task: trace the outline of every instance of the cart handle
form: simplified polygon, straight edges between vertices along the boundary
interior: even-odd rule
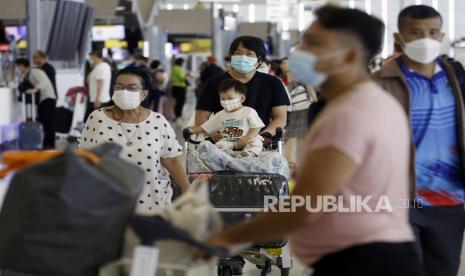
[[[189,128],[185,128],[184,130],[183,128],[183,137],[186,142],[196,145],[200,144],[201,142],[193,140],[192,141],[190,130],[189,132]],[[283,141],[283,129],[278,127],[277,129],[276,127],[276,132],[275,136],[272,137],[272,141],[276,142],[279,141]]]
[[[183,128],[183,137],[186,142],[196,145],[200,144],[202,142],[192,140],[191,138],[191,134],[189,128],[185,128],[184,130]]]

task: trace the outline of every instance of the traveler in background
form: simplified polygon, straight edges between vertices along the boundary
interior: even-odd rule
[[[434,8],[424,5],[415,5],[403,9],[398,16],[398,33],[394,34],[395,41],[401,47],[402,55],[391,63],[385,64],[376,76],[380,84],[399,101],[410,118],[410,122],[412,137],[410,150],[414,153],[410,167],[411,198],[417,201],[410,211],[410,220],[417,239],[417,248],[421,256],[426,275],[457,276],[460,263],[465,222],[464,204],[465,200],[465,143],[464,128],[465,112],[463,102],[463,95],[451,63],[444,57],[440,57],[441,42],[444,38],[442,17]]]
[[[84,68],[84,85],[88,90],[89,86],[89,77],[91,72],[93,68],[93,67],[90,61],[88,60],[86,60]]]
[[[133,53],[128,53],[127,57],[126,58],[122,63],[122,66],[125,68],[129,68],[138,67],[137,60],[135,58]]]
[[[202,82],[201,77],[202,72],[203,72],[208,65],[209,63],[208,61],[204,61],[202,62],[201,62],[198,68],[197,72],[200,72],[199,77],[195,79],[195,94],[197,99],[197,101],[200,96],[203,90],[203,87],[205,83]]]
[[[176,100],[175,111],[176,119],[178,120],[177,123],[179,123],[182,116],[182,111],[185,103],[188,84],[189,75],[183,67],[184,59],[182,58],[176,58],[173,66],[171,72],[171,91],[173,96]]]
[[[197,98],[198,98],[203,90],[203,88],[205,84],[210,78],[223,73],[224,72],[222,68],[217,65],[216,64],[216,58],[213,56],[209,56],[205,65],[200,71],[200,76],[198,84],[197,82],[196,94]]]
[[[148,58],[144,56],[139,56],[137,59],[137,63],[138,67],[142,69],[147,70],[149,69]]]
[[[278,72],[281,62],[281,60],[279,59],[273,59],[272,61],[271,59],[270,66],[270,74],[272,75],[276,75],[277,71]]]
[[[275,71],[275,75],[281,79],[286,87],[289,85],[288,74],[289,70],[288,65],[288,58],[286,57],[280,60],[279,66],[276,72]]]
[[[275,212],[271,211],[257,216],[245,223],[233,227],[207,241],[211,245],[227,248],[236,245],[272,241],[288,236],[293,253],[302,263],[314,268],[313,276],[353,275],[362,276],[421,276],[422,272],[414,245],[414,236],[408,220],[408,208],[397,206],[398,201],[408,199],[409,141],[408,119],[399,103],[372,80],[367,70],[368,63],[381,49],[384,32],[382,21],[359,10],[332,6],[324,6],[315,11],[315,20],[303,34],[302,43],[289,57],[289,67],[296,79],[314,87],[321,87],[322,95],[328,103],[307,135],[297,176],[297,184],[291,195],[299,197],[297,201],[287,199],[284,203],[306,201],[304,205],[292,204],[295,210],[284,204],[275,205],[276,209],[285,209],[293,211]],[[329,195],[337,196],[335,206],[345,205],[344,209],[324,212],[325,200],[320,197]],[[363,199],[370,208],[353,209],[348,213],[349,202],[354,202],[355,197]],[[379,201],[390,202],[391,208],[377,208]]]
[[[150,214],[162,207],[170,204],[173,192],[170,181],[170,175],[180,187],[183,192],[187,191],[189,184],[183,165],[181,157],[183,152],[182,148],[178,143],[174,131],[166,119],[161,115],[141,106],[141,102],[147,97],[151,84],[150,75],[139,68],[134,67],[121,70],[117,74],[113,101],[115,105],[96,110],[89,116],[79,141],[79,148],[89,149],[107,142],[113,142],[122,146],[121,158],[138,166],[145,172],[146,184],[140,195],[136,208],[136,214]]]
[[[291,107],[288,116],[288,121],[285,130],[285,138],[286,158],[288,161],[289,167],[291,171],[296,171],[299,154],[299,148],[308,129],[308,116],[309,108],[312,103],[317,101],[316,93],[312,87],[304,84],[294,79],[294,78],[289,71],[288,74],[289,85],[287,86],[291,100]]]
[[[34,93],[40,93],[40,99],[38,105],[38,121],[43,125],[44,135],[44,149],[53,149],[55,146],[55,127],[54,120],[56,104],[56,98],[55,91],[51,82],[45,73],[45,72],[37,68],[30,68],[30,64],[29,60],[22,58],[15,60],[16,67],[20,70],[22,77],[22,81],[28,81],[33,87],[27,90],[26,93],[34,97]]]
[[[137,59],[137,67],[143,70],[149,75],[151,75],[151,71],[149,65],[149,59],[147,57],[140,55]]]
[[[213,56],[209,56],[207,59],[208,62],[206,67],[205,67],[203,71],[201,71],[200,76],[201,83],[204,84],[212,77],[223,73],[224,71],[223,69],[216,64],[216,58]]]
[[[146,74],[150,76],[152,86],[149,90],[148,96],[144,100],[141,105],[155,112],[164,111],[159,109],[160,103],[160,98],[166,94],[165,88],[166,90],[165,85],[166,79],[164,71],[160,67],[160,61],[154,59],[150,64],[150,70],[143,70]]]
[[[166,82],[167,78],[165,73],[163,69],[161,67],[161,62],[158,60],[153,60],[150,64],[151,75],[153,84],[153,87],[159,90],[164,91],[165,91],[166,87]]]
[[[217,93],[219,84],[222,80],[230,78],[236,79],[246,85],[247,89],[247,95],[244,105],[252,108],[256,110],[259,116],[266,126],[261,132],[267,136],[275,134],[277,128],[283,128],[286,124],[287,112],[287,108],[290,104],[286,91],[281,81],[277,78],[268,74],[257,72],[257,70],[266,58],[266,51],[264,43],[260,38],[248,36],[239,36],[230,45],[229,53],[231,57],[231,69],[223,74],[213,77],[208,80],[200,97],[197,104],[195,116],[195,126],[200,126],[207,121],[212,113],[216,113],[222,110],[219,94]]]
[[[114,86],[116,79],[117,72],[119,71],[118,68],[118,64],[115,60],[111,59],[108,59],[104,62],[107,62],[110,66],[111,70],[111,74],[110,91],[110,98],[112,98],[114,89]]]
[[[35,51],[33,54],[33,62],[36,66],[44,71],[51,82],[54,89],[54,92],[57,99],[58,99],[58,93],[56,85],[56,72],[54,68],[51,64],[47,62],[45,52],[41,51]]]
[[[101,107],[107,104],[111,101],[110,94],[110,90],[112,74],[110,65],[103,60],[101,50],[95,50],[90,53],[90,61],[93,68],[89,75],[88,79],[89,85],[89,100],[86,113],[85,120],[87,120],[87,118],[92,111]]]

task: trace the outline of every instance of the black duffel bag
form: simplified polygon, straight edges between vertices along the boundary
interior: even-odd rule
[[[85,161],[70,150],[50,160],[19,170],[12,179],[0,213],[0,270],[12,271],[47,276],[96,276],[100,266],[120,257],[124,230],[133,211],[139,194],[143,187],[144,173],[139,168],[119,158],[120,147],[114,144],[105,144],[94,150],[95,154],[100,158],[98,162]]]

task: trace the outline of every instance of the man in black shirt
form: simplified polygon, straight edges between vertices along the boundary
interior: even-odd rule
[[[33,53],[33,63],[39,68],[43,70],[51,82],[54,89],[55,96],[58,98],[56,84],[56,74],[55,70],[53,66],[47,62],[45,52],[41,51],[37,51]]]
[[[206,82],[196,108],[195,126],[199,126],[206,122],[212,113],[220,112],[223,109],[221,105],[218,90],[218,86],[221,81],[228,78],[233,78],[245,84],[247,88],[247,99],[244,105],[254,108],[266,126],[261,132],[268,132],[274,135],[277,127],[284,128],[286,124],[287,116],[287,107],[290,103],[283,84],[278,78],[270,75],[258,72],[256,70],[264,60],[266,56],[266,51],[263,40],[259,38],[247,36],[242,36],[235,39],[230,46],[229,53],[231,57],[231,69],[227,72],[211,78]]]

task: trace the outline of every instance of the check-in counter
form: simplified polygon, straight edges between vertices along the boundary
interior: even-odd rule
[[[13,123],[18,122],[19,118],[17,118],[16,103],[13,89],[8,87],[0,87],[0,125],[4,125]]]

